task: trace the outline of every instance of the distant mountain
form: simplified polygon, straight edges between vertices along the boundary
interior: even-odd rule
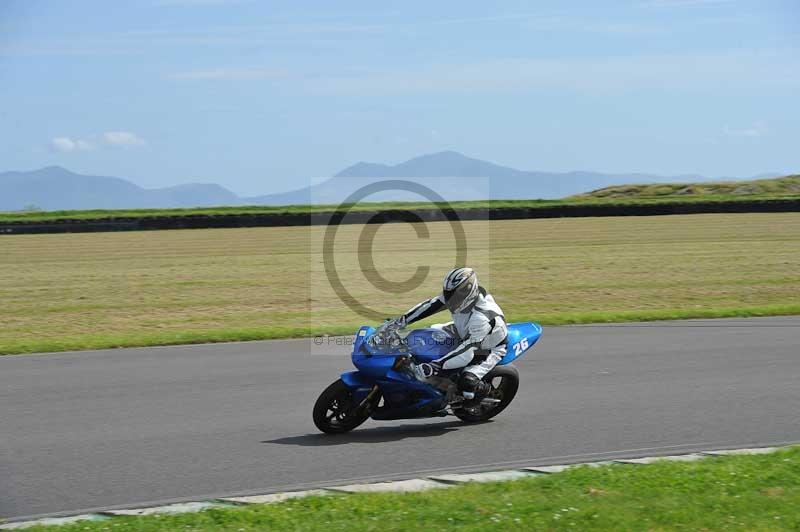
[[[146,189],[120,178],[76,174],[56,165],[28,172],[12,172],[0,173],[0,210],[19,210],[31,205],[46,210],[153,208],[211,206],[236,204],[241,201],[234,193],[216,184],[188,184],[158,189]]]
[[[611,174],[581,171],[562,173],[524,171],[469,157],[453,151],[445,151],[414,158],[395,165],[361,162],[347,168],[325,181],[289,192],[242,198],[217,184],[189,184],[157,189],[146,189],[120,178],[76,174],[58,166],[52,166],[33,171],[0,173],[0,211],[19,210],[32,205],[44,210],[154,208],[251,205],[336,204],[343,201],[354,192],[368,185],[389,180],[403,180],[429,187],[448,201],[459,200],[560,198],[615,185],[679,182],[702,182],[710,180],[699,175],[665,176],[646,174]],[[367,196],[366,201],[420,201],[420,195],[396,189]]]
[[[448,200],[499,199],[548,199],[559,198],[613,185],[633,183],[655,183],[671,181],[704,181],[708,179],[698,175],[673,176],[667,177],[649,174],[610,174],[580,171],[563,173],[524,171],[469,157],[454,151],[445,151],[414,158],[396,165],[389,165],[366,162],[360,162],[343,170],[327,181],[288,193],[260,196],[247,199],[250,204],[267,204],[340,203],[354,190],[379,180],[400,179],[428,185]],[[370,198],[375,201],[384,200],[411,200],[420,198],[412,193],[396,192],[380,194]]]
[[[337,177],[393,177],[397,178],[414,177],[466,177],[470,178],[493,177],[523,177],[530,173],[477,159],[471,158],[454,151],[445,151],[437,153],[419,156],[393,166],[372,163],[360,162],[336,174]]]

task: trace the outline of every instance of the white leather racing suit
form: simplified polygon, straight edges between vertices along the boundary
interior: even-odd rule
[[[452,313],[453,322],[434,326],[442,329],[458,339],[460,343],[457,347],[433,363],[446,370],[465,367],[464,372],[470,372],[480,380],[506,355],[507,328],[503,312],[490,294],[480,287],[478,296],[474,304],[463,311]],[[446,308],[442,294],[416,305],[400,318],[407,324],[423,319]]]

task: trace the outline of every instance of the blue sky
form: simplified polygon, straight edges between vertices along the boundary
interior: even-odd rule
[[[0,170],[26,170],[56,163],[78,172],[126,177],[148,188],[192,181],[220,183],[243,195],[292,189],[361,160],[395,163],[420,154],[449,149],[522,169],[554,171],[582,170],[744,176],[767,172],[800,172],[800,4],[795,0],[656,0],[555,2],[267,2],[243,0],[144,0],[127,2],[0,0]]]

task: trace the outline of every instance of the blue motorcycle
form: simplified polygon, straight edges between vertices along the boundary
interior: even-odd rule
[[[490,384],[490,392],[478,400],[467,401],[458,391],[456,385],[460,370],[443,371],[423,382],[418,381],[410,370],[410,362],[430,362],[445,355],[458,345],[458,340],[439,328],[415,329],[403,337],[397,328],[387,323],[378,328],[364,326],[356,333],[351,359],[358,371],[343,373],[340,378],[325,389],[316,401],[313,411],[314,424],[324,433],[344,433],[354,429],[370,418],[377,420],[390,420],[435,417],[454,415],[466,422],[479,422],[488,420],[503,411],[513,400],[519,385],[519,373],[511,363],[530,349],[541,337],[542,327],[535,323],[517,323],[508,325],[508,347],[506,355],[482,380]]]

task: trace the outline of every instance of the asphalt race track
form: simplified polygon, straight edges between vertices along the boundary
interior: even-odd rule
[[[659,454],[715,448],[767,445],[800,441],[800,317],[788,317],[546,328],[541,342],[518,363],[523,383],[515,402],[493,422],[468,427],[452,417],[418,421],[368,422],[350,435],[332,437],[318,434],[311,420],[311,408],[320,391],[351,366],[346,346],[313,347],[311,339],[0,357],[0,516],[11,518],[235,494],[258,493],[370,479],[406,478],[434,471],[474,470]]]

